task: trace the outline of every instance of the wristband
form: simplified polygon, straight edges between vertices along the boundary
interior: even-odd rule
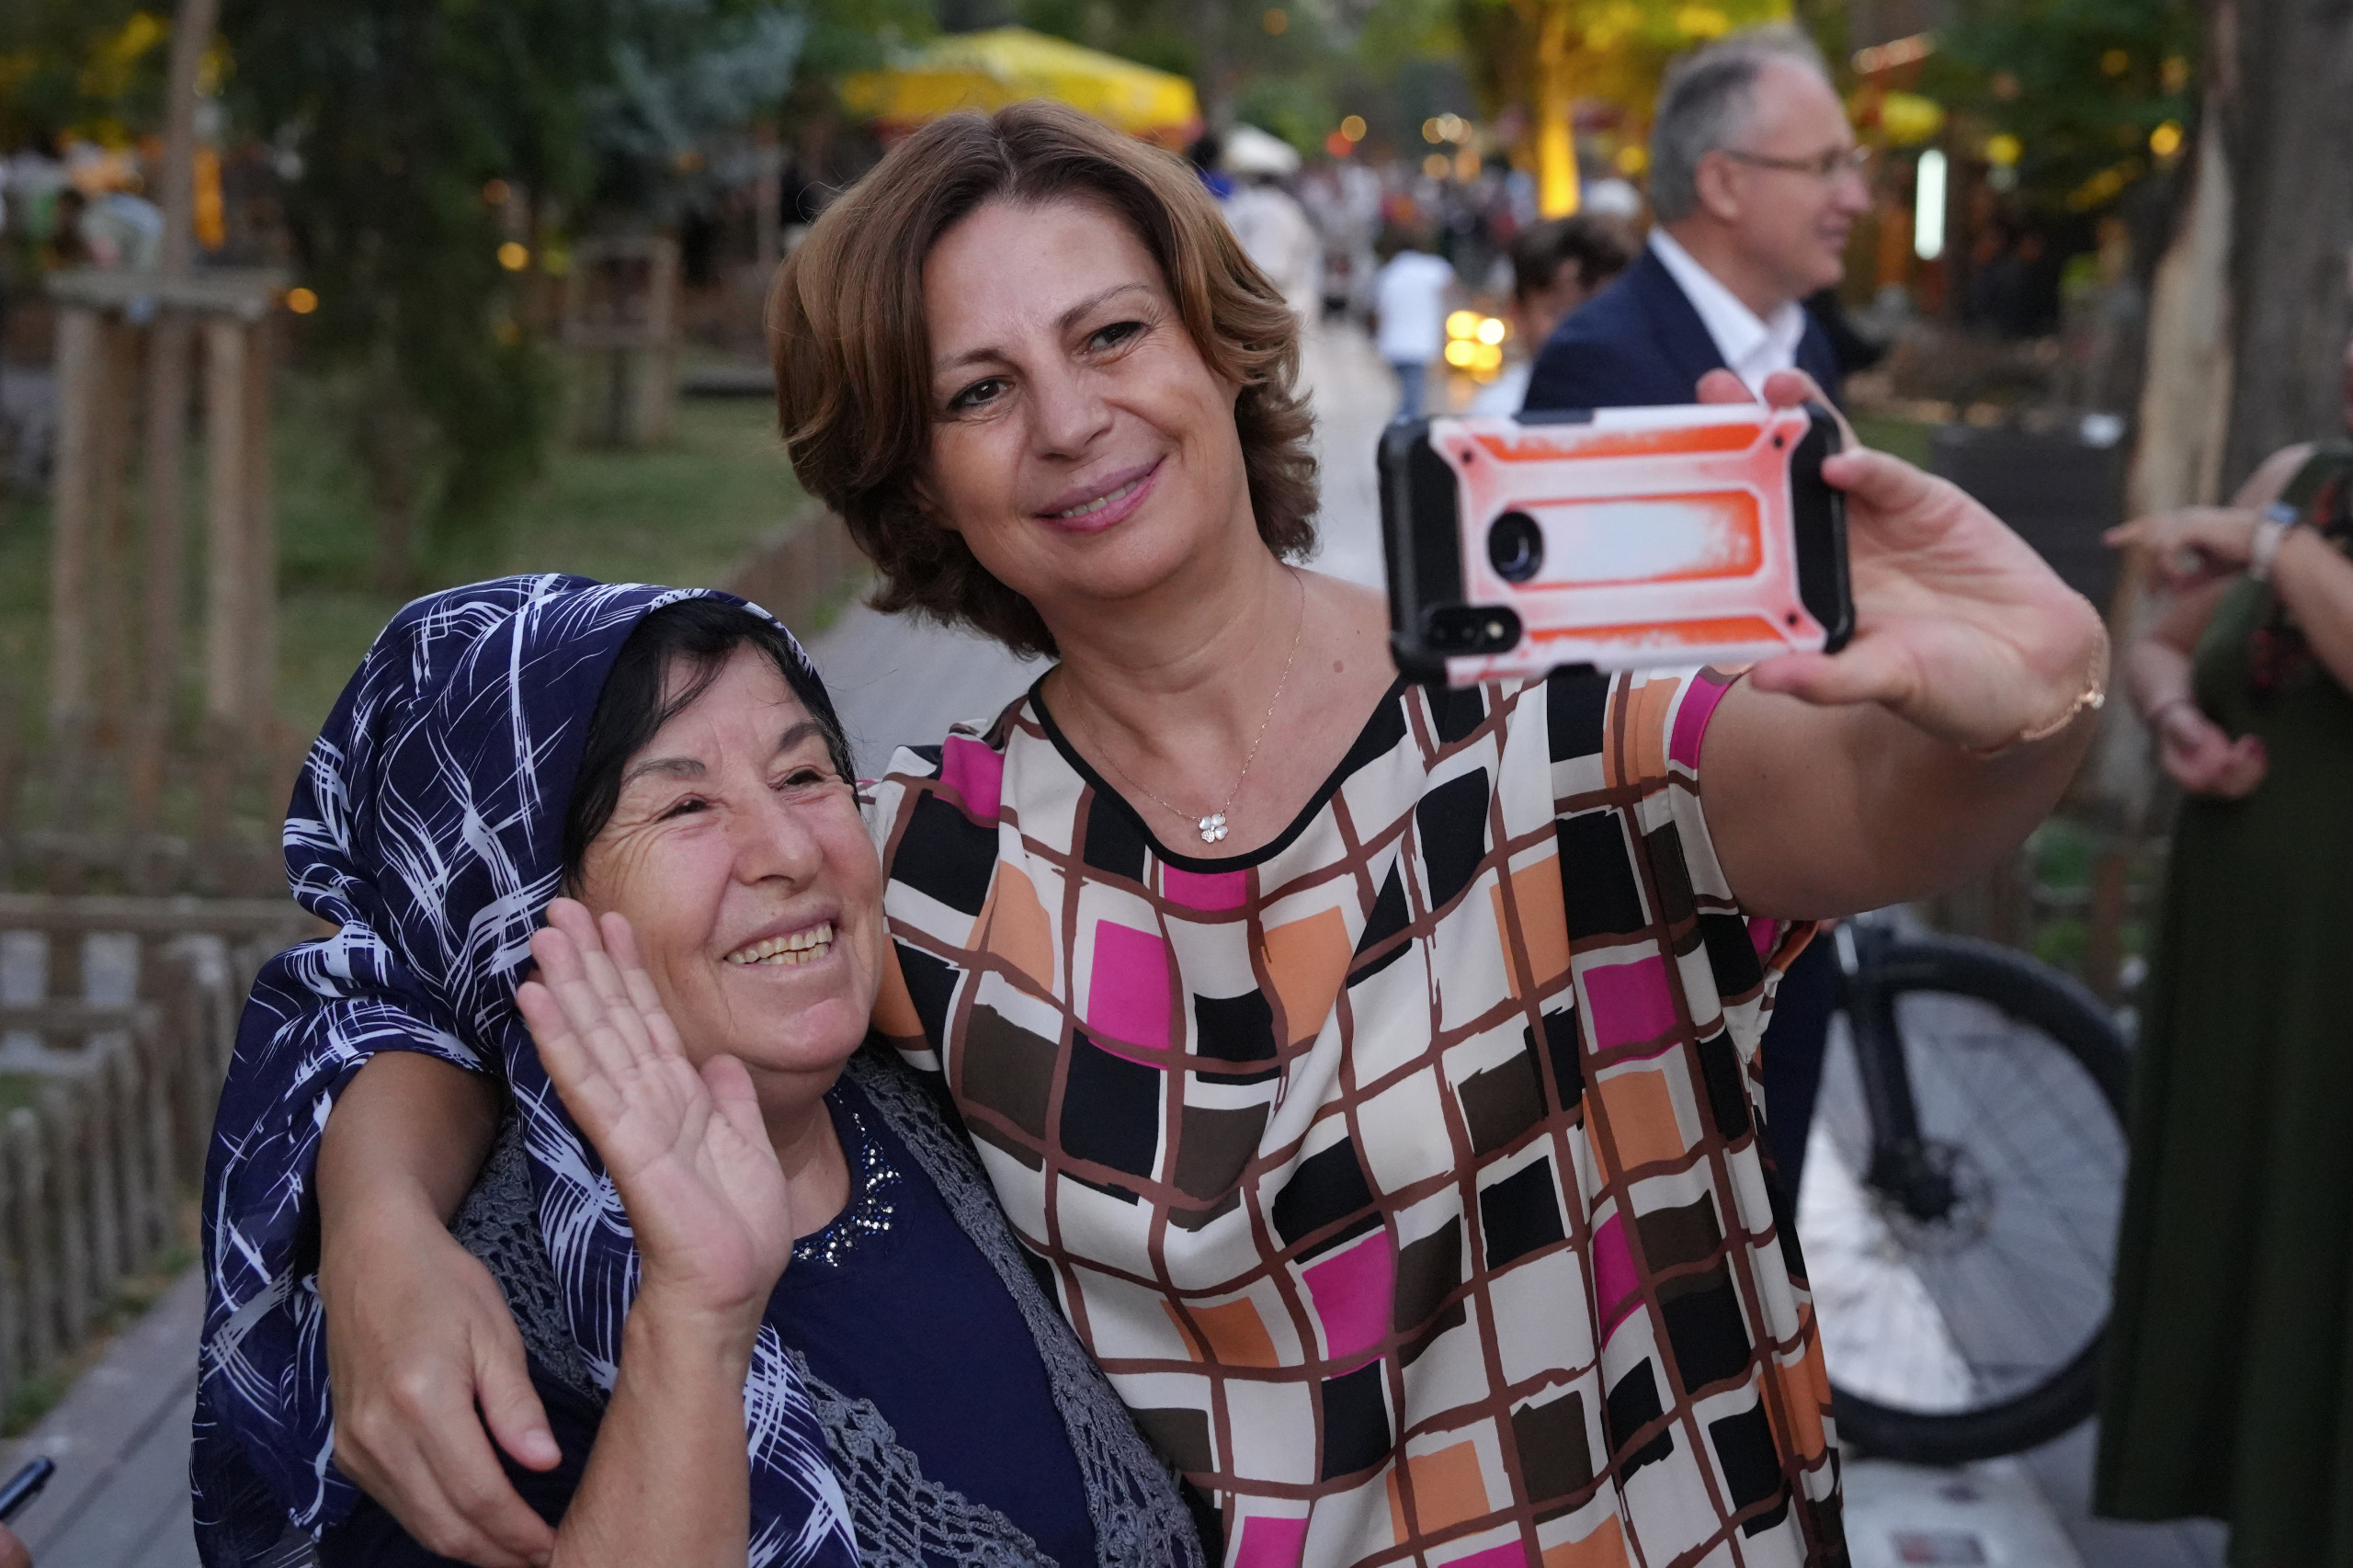
[[[2245,574],[2258,583],[2269,583],[2277,556],[2286,538],[2301,522],[2301,515],[2297,509],[2284,503],[2275,502],[2267,506],[2255,526]]]

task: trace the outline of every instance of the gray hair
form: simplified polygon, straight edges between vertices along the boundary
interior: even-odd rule
[[[1754,85],[1766,64],[1781,60],[1828,77],[1827,68],[1817,47],[1802,30],[1784,23],[1741,29],[1683,55],[1669,67],[1662,85],[1651,136],[1650,203],[1657,221],[1674,223],[1699,206],[1695,176],[1705,153],[1726,147],[1747,125],[1754,111]]]

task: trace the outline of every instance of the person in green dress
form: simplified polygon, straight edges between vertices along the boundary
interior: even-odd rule
[[[2130,691],[2158,739],[2164,769],[2184,790],[2134,1076],[2130,1172],[2120,1229],[2097,1472],[2096,1511],[2127,1520],[2211,1517],[2228,1522],[2236,1568],[2353,1568],[2353,1021],[2346,1004],[2353,966],[2353,441],[2337,440],[2284,449],[2260,468],[2229,508],[2200,508],[2142,519],[2112,532],[2111,542],[2146,550],[2170,597],[2157,622],[2124,662]],[[2353,411],[2353,348],[2347,348],[2347,406]]]

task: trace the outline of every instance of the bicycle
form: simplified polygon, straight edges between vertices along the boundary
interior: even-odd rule
[[[1872,1454],[1923,1464],[1953,1464],[2021,1451],[2065,1433],[2093,1412],[2125,1162],[2123,1110],[2130,1061],[2124,1035],[2096,996],[2060,971],[1993,943],[1903,931],[1881,914],[1847,922],[1833,933],[1842,980],[1800,1205],[1800,1232],[1810,1264],[1841,1438]]]

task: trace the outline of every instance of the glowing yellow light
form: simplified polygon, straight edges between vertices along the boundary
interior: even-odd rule
[[[316,292],[306,287],[296,287],[287,292],[284,302],[289,311],[299,315],[307,315],[318,310],[320,301]]]
[[[1730,31],[1732,25],[1730,18],[1723,11],[1710,6],[1687,6],[1678,9],[1676,15],[1676,24],[1678,30],[1686,36],[1697,39],[1713,39]]]
[[[2160,158],[2170,158],[2179,152],[2185,137],[2181,125],[2173,121],[2166,121],[2154,128],[2149,136],[2149,145],[2152,152]]]
[[[1339,124],[1339,134],[1351,142],[1362,142],[1367,133],[1367,123],[1361,116],[1352,114],[1345,117]]]
[[[2127,51],[2120,48],[2111,48],[2103,53],[2100,60],[2100,68],[2103,74],[2112,77],[2123,75],[2130,68],[2131,61]]]
[[[1499,318],[1488,317],[1478,322],[1475,335],[1480,343],[1490,346],[1501,344],[1506,334],[1506,324]]]
[[[1469,310],[1457,310],[1447,317],[1445,324],[1447,335],[1450,339],[1470,339],[1477,336],[1482,317],[1476,312]]]
[[[1279,36],[1287,30],[1289,23],[1287,13],[1279,7],[1270,7],[1262,16],[1262,27],[1269,36]]]
[[[1493,371],[1500,368],[1503,357],[1501,347],[1489,344],[1480,344],[1472,347],[1472,368],[1478,371]]]
[[[1923,96],[1904,91],[1890,91],[1882,95],[1880,116],[1881,127],[1890,141],[1901,146],[1917,145],[1934,139],[1943,128],[1948,114],[1941,105]]]
[[[2021,141],[2015,135],[2005,132],[1991,136],[1984,144],[1984,153],[1988,163],[2000,167],[2015,166],[2021,159],[2023,149]]]
[[[1466,340],[1458,339],[1448,343],[1444,351],[1444,358],[1449,364],[1458,368],[1468,369],[1472,365],[1479,352],[1479,346]]]
[[[1619,150],[1613,162],[1620,173],[1631,177],[1638,176],[1646,171],[1649,160],[1646,147],[1638,143],[1629,143]]]
[[[1443,132],[1438,119],[1434,118],[1424,120],[1421,129],[1421,132],[1426,142],[1435,143],[1444,140]]]
[[[1423,168],[1426,176],[1433,180],[1445,179],[1452,171],[1452,160],[1443,153],[1432,153],[1425,159]]]
[[[499,245],[496,255],[499,265],[506,270],[520,272],[529,265],[530,254],[528,247],[518,242],[509,241]]]

